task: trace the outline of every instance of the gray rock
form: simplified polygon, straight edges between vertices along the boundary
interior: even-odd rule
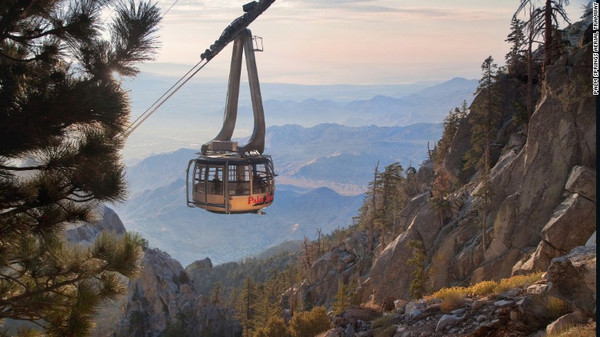
[[[200,335],[205,328],[209,328],[215,331],[223,331],[228,335],[235,334],[240,328],[238,324],[234,322],[230,312],[225,309],[211,305],[207,297],[196,294],[187,274],[178,261],[172,258],[168,254],[157,249],[146,249],[142,264],[142,273],[136,280],[129,280],[126,310],[120,321],[116,325],[115,332],[119,335],[132,335],[157,336],[165,330],[171,323],[182,319],[189,323],[189,335]],[[132,324],[130,317],[136,317],[136,323]]]
[[[541,240],[537,247],[535,251],[528,260],[521,264],[516,263],[513,267],[512,272],[513,275],[523,275],[530,274],[536,271],[545,270],[549,267],[550,261],[554,258],[562,255],[562,253],[558,250],[553,247],[547,242],[545,240]]]
[[[64,232],[67,241],[87,246],[93,244],[98,235],[103,232],[111,232],[118,235],[125,234],[126,230],[118,215],[110,208],[104,205],[99,205],[94,212],[95,216],[98,220],[90,223],[86,223],[68,224]]]
[[[545,277],[551,284],[549,294],[559,298],[588,315],[592,315],[595,311],[596,305],[596,245],[592,246],[583,246],[574,248],[568,255],[553,259],[551,264]]]
[[[521,289],[519,288],[514,288],[500,294],[499,297],[501,298],[508,299],[513,298],[515,297],[521,293]]]
[[[575,325],[580,324],[586,321],[585,316],[581,312],[577,311],[562,316],[553,322],[548,325],[545,332],[549,335],[557,335],[567,327]]]
[[[594,231],[594,232],[586,242],[585,246],[595,246],[596,244],[596,231]]]
[[[419,318],[423,313],[423,311],[419,309],[414,309],[416,310],[411,311],[408,315],[409,320],[415,320]]]
[[[465,318],[465,316],[451,315],[443,315],[439,320],[436,326],[436,332],[438,332],[442,331],[447,328],[451,328],[452,327],[461,321]]]
[[[193,262],[185,268],[186,272],[190,273],[191,272],[200,272],[209,269],[211,269],[213,266],[211,259],[208,257],[204,258],[206,259],[201,260],[197,260]]]
[[[534,294],[539,295],[547,293],[549,289],[549,286],[546,281],[545,283],[535,283],[528,287],[526,291],[529,294]]]
[[[460,315],[465,313],[466,312],[466,308],[460,308],[455,310],[454,310],[450,312],[450,314],[455,315]]]
[[[596,207],[595,203],[577,194],[572,194],[563,201],[555,210],[551,218],[541,231],[541,235],[544,241],[548,242],[551,246],[565,253],[578,246],[584,245],[595,230],[596,226]]]
[[[578,165],[573,167],[570,174],[566,184],[564,188],[573,193],[576,193],[592,201],[596,201],[596,171],[588,167],[580,166]]]
[[[593,96],[580,94],[586,91],[591,63],[591,46],[587,46],[548,68],[543,93],[530,120],[525,145],[509,138],[510,130],[505,132],[503,142],[508,144],[507,149],[496,155],[500,160],[492,170],[492,202],[487,217],[489,239],[485,248],[481,246],[481,229],[475,220],[479,215],[476,210],[477,198],[472,194],[475,183],[465,186],[452,195],[451,205],[460,205],[450,221],[440,225],[439,214],[431,208],[428,193],[422,194],[410,201],[402,211],[396,227],[401,234],[374,260],[368,294],[373,295],[375,303],[380,303],[387,297],[408,298],[413,266],[407,264],[413,253],[407,242],[419,239],[425,243],[428,267],[435,272],[432,283],[436,289],[455,282],[476,282],[510,276],[517,261],[523,260],[525,247],[541,247],[537,257],[527,265],[528,271],[545,270],[552,258],[569,251],[573,247],[569,236],[586,232],[582,245],[592,232],[586,233],[590,219],[596,219],[589,212],[588,193],[584,187],[588,174],[575,166],[596,167],[596,121],[595,100]],[[451,143],[451,147],[442,164],[442,171],[449,173],[453,182],[463,174],[462,156],[470,147],[471,126],[468,117],[461,122]],[[542,229],[551,221],[568,230],[566,236],[551,226],[546,230],[545,244],[540,246]],[[565,198],[565,186],[576,193],[560,207]],[[511,96],[512,82],[503,82],[507,89],[504,98]],[[461,178],[464,182],[473,177],[469,173]],[[566,212],[556,213],[556,219],[551,219],[554,210]]]
[[[513,304],[514,302],[515,301],[507,300],[498,300],[500,301],[495,301],[494,304],[497,307],[506,307]]]
[[[424,303],[420,301],[411,301],[405,304],[405,313],[410,314],[414,311],[421,309],[423,309],[426,307],[426,303]]]

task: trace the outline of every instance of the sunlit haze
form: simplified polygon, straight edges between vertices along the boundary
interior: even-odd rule
[[[449,1],[351,0],[324,1],[320,0],[277,0],[250,27],[254,34],[263,37],[265,51],[257,57],[261,81],[306,84],[394,84],[433,80],[443,80],[458,76],[478,79],[480,63],[491,54],[499,64],[503,63],[509,45],[505,42],[511,17],[520,1],[491,1],[471,0]],[[158,56],[154,62],[143,65],[144,71],[174,76],[182,74],[199,60],[199,55],[214,42],[232,20],[243,14],[241,7],[248,0],[159,0],[159,5],[164,12],[173,5],[166,14],[159,32],[161,45]],[[231,49],[230,45],[198,75],[203,81],[223,81],[227,76]],[[580,17],[584,0],[570,1],[566,8],[573,21]]]
[[[268,100],[291,100],[297,102],[310,99],[348,102],[380,96],[399,97],[415,92],[425,84],[434,85],[458,77],[469,79],[480,79],[481,64],[490,54],[501,66],[510,46],[505,41],[510,29],[510,20],[520,1],[491,1],[471,0],[449,1],[363,0],[277,0],[248,27],[263,40],[264,52],[257,54],[257,63],[268,126],[298,123],[291,120],[275,121],[268,105]],[[126,80],[126,88],[132,92],[132,118],[136,118],[182,76],[200,61],[200,54],[212,44],[232,21],[243,14],[242,7],[248,0],[159,0],[158,4],[165,16],[158,31],[159,50],[155,60],[141,64],[141,74],[132,82]],[[196,148],[213,137],[219,129],[225,99],[232,49],[230,44],[128,139],[124,152],[125,159],[141,158],[153,153],[172,151],[182,147]],[[581,17],[585,0],[575,0],[565,7],[573,23]],[[456,97],[450,106],[440,108],[438,118],[426,122],[440,122],[447,110],[473,97],[469,92],[465,97]],[[249,136],[253,124],[239,119],[235,135],[239,137]],[[321,123],[337,122],[323,115],[320,120],[305,118],[301,125],[307,127]],[[247,86],[242,85],[240,107],[248,106]],[[393,125],[380,120],[368,120],[365,125]],[[413,91],[403,93],[397,85],[411,84]],[[329,86],[340,84],[361,85],[352,89]],[[310,85],[314,87],[285,87],[281,83]],[[410,111],[421,115],[423,111]]]

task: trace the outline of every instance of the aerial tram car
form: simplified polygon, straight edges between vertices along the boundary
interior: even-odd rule
[[[186,197],[188,206],[201,208],[211,212],[224,214],[251,213],[263,214],[262,210],[274,202],[275,178],[273,162],[270,156],[263,154],[265,139],[265,121],[254,51],[262,51],[262,39],[253,35],[247,27],[276,0],[261,0],[247,3],[242,7],[244,14],[233,21],[213,44],[201,54],[201,60],[185,75],[129,126],[123,135],[128,136],[227,45],[234,41],[223,125],[218,135],[212,140],[202,146],[198,157],[189,161],[186,173]],[[242,58],[245,55],[254,119],[253,132],[247,144],[240,146],[237,141],[232,141],[237,115]]]
[[[187,206],[198,207],[211,212],[226,214],[254,213],[263,214],[262,210],[274,202],[275,178],[273,162],[270,156],[263,154],[265,139],[265,121],[254,51],[262,51],[262,40],[258,37],[253,36],[250,30],[246,28],[249,22],[245,22],[257,11],[262,12],[273,0],[244,4],[245,14],[227,27],[219,39],[200,56],[209,60],[230,41],[234,40],[223,125],[218,135],[212,140],[202,146],[198,157],[190,160],[186,174],[186,184]],[[242,59],[243,53],[245,56],[254,120],[253,132],[247,144],[242,146],[232,140],[237,116]]]

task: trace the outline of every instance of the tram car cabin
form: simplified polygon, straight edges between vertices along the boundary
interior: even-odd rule
[[[270,156],[264,155],[248,157],[243,157],[235,154],[227,156],[212,156],[203,155],[198,158],[190,160],[187,171],[187,204],[191,207],[198,207],[211,212],[225,214],[256,213],[262,213],[262,209],[268,206],[273,202],[275,189],[273,164]]]

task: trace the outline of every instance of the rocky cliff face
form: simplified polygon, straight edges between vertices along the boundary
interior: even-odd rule
[[[516,133],[503,135],[506,140],[492,171],[493,201],[488,215],[486,232],[489,239],[486,246],[482,247],[482,231],[477,220],[479,216],[474,206],[478,201],[475,193],[479,187],[476,183],[467,184],[448,198],[457,206],[450,221],[441,224],[426,197],[415,198],[410,212],[415,216],[404,217],[400,226],[407,229],[392,242],[374,262],[369,283],[378,304],[386,297],[407,298],[412,269],[406,262],[413,254],[407,243],[415,239],[423,241],[427,253],[430,286],[434,289],[453,284],[466,284],[488,279],[497,279],[514,274],[548,269],[552,258],[566,254],[573,248],[584,244],[595,231],[596,219],[595,197],[596,151],[596,99],[590,94],[591,46],[589,45],[559,60],[547,73],[542,96],[530,121],[525,143],[523,135]],[[460,161],[460,154],[466,151],[465,143],[468,139],[470,124],[464,121],[456,133],[454,143],[444,162],[450,172],[459,173],[453,165]]]
[[[308,272],[308,277],[295,289],[296,303],[302,303],[306,298],[310,298],[313,305],[322,305],[329,306],[334,302],[340,281],[344,284],[349,285],[352,291],[361,292],[364,288],[362,284],[368,276],[371,267],[372,259],[372,255],[368,248],[368,238],[365,233],[355,232],[344,240],[341,244],[325,254],[315,261]]]
[[[240,330],[239,326],[232,320],[232,313],[226,309],[220,308],[211,304],[205,296],[196,294],[193,283],[179,262],[171,257],[166,253],[156,249],[147,249],[142,262],[143,271],[138,278],[129,282],[125,312],[117,325],[116,336],[145,336],[149,337],[162,335],[179,336],[235,336]]]
[[[100,308],[96,317],[97,326],[92,336],[157,336],[161,335],[180,336],[235,336],[240,330],[239,325],[232,318],[232,312],[212,305],[205,296],[198,295],[191,280],[179,262],[172,258],[167,253],[154,249],[147,249],[141,263],[143,270],[138,278],[133,280],[123,279],[123,283],[128,285],[128,292],[127,296],[105,304]],[[69,242],[84,245],[91,245],[100,233],[106,231],[121,235],[127,231],[118,215],[110,208],[101,204],[97,209],[97,221],[90,223],[72,224],[65,231],[65,237]],[[212,267],[211,260],[207,259],[193,264],[198,269],[205,267]]]
[[[110,208],[104,205],[99,205],[96,210],[96,215],[97,221],[90,223],[69,224],[64,232],[66,239],[70,242],[85,245],[91,245],[102,231],[112,232],[118,235],[125,234],[126,230],[118,215]]]

